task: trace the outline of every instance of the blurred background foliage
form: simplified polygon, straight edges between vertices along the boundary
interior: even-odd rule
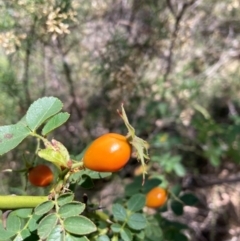
[[[189,224],[189,215],[185,220],[196,234],[189,233],[198,240],[233,240],[240,232],[235,226],[239,224],[240,206],[239,202],[240,190],[236,183],[240,180],[239,166],[240,158],[240,37],[240,2],[236,0],[163,0],[95,0],[91,1],[77,0],[0,0],[0,125],[14,124],[23,116],[31,103],[39,97],[54,95],[64,102],[64,107],[71,115],[70,120],[59,131],[54,133],[54,137],[65,144],[73,154],[77,155],[93,139],[106,132],[117,132],[125,134],[125,128],[116,111],[123,102],[131,123],[137,129],[137,134],[146,139],[150,144],[151,161],[149,165],[149,174],[162,179],[166,185],[181,183],[183,190],[195,190],[203,204],[197,211],[191,209],[188,214],[193,218],[193,223]],[[21,149],[34,150],[34,144],[30,139],[28,143],[23,143],[16,151],[2,157],[2,169],[9,167],[16,168],[22,161]],[[137,166],[133,155],[133,161],[120,173],[124,179],[141,173]],[[230,219],[226,215],[231,205],[236,215]],[[1,187],[3,193],[13,192],[6,184]],[[11,186],[20,185],[18,180],[12,181]],[[4,173],[3,184],[8,182]],[[222,227],[230,223],[228,229]]]

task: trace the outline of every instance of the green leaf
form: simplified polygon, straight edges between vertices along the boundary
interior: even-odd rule
[[[108,172],[104,173],[101,173],[93,171],[86,169],[85,170],[81,170],[81,172],[77,172],[72,174],[71,175],[69,179],[70,182],[72,183],[76,183],[84,188],[90,188],[94,186],[92,179],[101,179],[109,176],[113,174]]]
[[[111,230],[115,233],[119,233],[120,232],[122,227],[121,226],[120,224],[115,223],[111,225]]]
[[[102,211],[99,211],[95,212],[95,213],[98,218],[98,229],[104,230],[105,228],[105,230],[109,228],[109,226],[107,222],[99,219],[109,220],[107,219],[109,218],[107,214],[106,214]],[[91,211],[90,209],[89,211]],[[93,208],[94,210],[94,207]]]
[[[65,241],[90,241],[87,237],[83,236],[81,237],[73,235],[68,233],[65,237]]]
[[[29,221],[28,228],[32,233],[33,231],[37,230],[39,218],[40,219],[41,217],[43,217],[35,214],[33,214],[30,219]]]
[[[92,221],[87,218],[83,216],[76,216],[74,217],[69,217],[64,220],[64,228],[69,232],[73,234],[80,235],[84,235],[89,234],[96,231],[97,229],[95,225]]]
[[[180,163],[176,163],[174,166],[174,170],[177,176],[182,177],[184,177],[186,174],[186,170],[184,166]]]
[[[188,241],[188,238],[183,234],[176,229],[169,229],[171,230],[167,230],[165,233],[165,237],[167,240],[180,241]]]
[[[135,212],[140,211],[138,210],[143,210],[141,209],[145,206],[146,200],[145,195],[141,194],[136,194],[134,195],[129,199],[127,203],[127,207],[130,211]]]
[[[79,182],[78,181],[78,186],[79,184],[82,188],[89,189],[94,187],[94,184],[91,178],[88,176],[84,174],[84,176],[83,174]]]
[[[168,204],[167,206],[168,201],[166,201],[166,203],[162,206],[158,208],[158,212],[162,212],[161,213],[168,211]]]
[[[175,167],[176,164],[179,164],[182,158],[180,155],[173,156],[172,157],[170,153],[166,153],[166,154],[161,156],[160,163],[160,164],[164,169],[167,173],[169,173],[173,171]]]
[[[210,162],[214,167],[218,167],[219,166],[221,161],[220,157],[214,154],[213,154],[209,156]]]
[[[108,177],[112,175],[112,173],[110,172],[98,172],[87,169],[86,169],[82,171],[82,175],[86,174],[88,176],[92,179],[100,179]]]
[[[117,204],[113,204],[112,209],[113,215],[116,220],[121,221],[125,221],[127,218],[127,213],[124,207],[120,204],[116,203]]]
[[[19,217],[17,216],[15,212],[12,212],[8,215],[6,223],[6,227],[8,231],[17,232],[21,230],[21,221]]]
[[[59,113],[54,116],[50,119],[49,120],[43,128],[42,131],[42,135],[46,135],[52,131],[60,126],[67,121],[70,116],[70,114],[66,112],[62,113],[63,112]]]
[[[137,213],[135,213],[131,215],[127,221],[128,226],[133,229],[136,230],[140,230],[145,228],[147,224],[146,218],[145,218],[143,214]]]
[[[30,134],[30,130],[26,127],[20,124],[16,124],[14,125],[1,126],[0,129],[0,155],[2,155],[13,149],[17,146]]]
[[[164,239],[163,235],[163,231],[159,225],[157,224],[158,225],[149,224],[144,231],[145,231],[145,238],[144,240],[154,241],[158,240],[159,241],[166,241],[166,239]]]
[[[132,183],[128,184],[125,188],[125,195],[128,196],[132,196],[134,194],[139,193],[139,192],[142,187],[142,176],[137,176],[139,177],[136,177]],[[144,187],[146,184],[145,182]]]
[[[196,205],[199,201],[198,199],[194,194],[190,193],[187,193],[185,194],[181,196],[180,195],[180,200],[181,200],[187,205],[192,206]]]
[[[59,225],[57,225],[51,232],[47,239],[45,240],[48,241],[62,241],[63,239],[63,235],[62,231],[63,231],[61,226]]]
[[[73,201],[74,199],[74,195],[71,193],[65,193],[58,197],[57,202],[59,206],[61,206]]]
[[[66,148],[63,144],[53,139],[49,145],[44,149],[41,149],[38,153],[39,157],[40,157],[50,162],[51,162],[60,167],[60,166],[67,167],[70,159],[70,156],[67,149]]]
[[[59,212],[58,210],[58,214],[59,214],[61,218],[65,218],[78,215],[82,213],[83,212],[85,208],[85,204],[78,202],[70,202],[72,203],[68,203],[60,207]]]
[[[182,188],[179,184],[174,185],[172,188],[171,188],[169,193],[171,194],[172,192],[175,196],[179,196],[180,192],[181,192]]]
[[[72,173],[69,178],[69,182],[71,183],[75,183],[80,182],[82,177],[82,173],[80,172],[74,172],[76,173]]]
[[[27,218],[31,216],[33,209],[31,208],[21,208],[23,209],[19,209],[15,211],[16,215],[21,218]]]
[[[183,204],[178,201],[172,200],[171,203],[171,208],[173,212],[177,215],[179,215],[179,216],[183,214]]]
[[[188,241],[189,240],[188,237],[183,234],[179,232],[178,235],[175,236],[175,240],[182,241]]]
[[[96,240],[97,241],[110,241],[109,237],[105,235],[103,235],[99,236]]]
[[[17,235],[14,239],[14,241],[18,241],[27,240],[27,238],[31,236],[31,234],[29,230],[27,229],[23,229],[20,234]]]
[[[10,231],[5,229],[0,222],[0,233],[1,237],[0,235],[0,240],[8,240],[12,237],[16,235],[17,232]]]
[[[14,241],[22,241],[23,239],[21,235],[22,234],[18,234],[13,240]]]
[[[17,123],[18,124],[25,125],[23,126],[27,127],[26,116],[25,114]]]
[[[47,119],[56,114],[61,110],[63,106],[62,102],[58,99],[54,97],[44,97],[34,101],[29,108],[26,115],[26,120],[27,124],[32,131],[34,131],[47,120]]]
[[[120,233],[121,238],[125,241],[132,241],[133,237],[132,233],[131,232],[128,228],[123,228]]]
[[[49,236],[51,232],[55,227],[57,223],[58,219],[57,215],[55,213],[51,213],[44,217],[40,222],[38,226],[37,232],[39,236],[41,239],[45,239]]]
[[[34,209],[34,213],[38,215],[42,215],[48,213],[52,208],[53,210],[54,204],[54,202],[52,201],[47,201],[45,202],[44,202],[40,204]]]
[[[186,224],[181,223],[174,221],[170,221],[166,219],[162,218],[161,219],[162,220],[159,220],[160,225],[161,225],[165,227],[171,227],[171,229],[182,230],[188,229],[188,225]],[[157,218],[160,219],[159,217]]]
[[[152,178],[152,179],[147,180],[144,185],[143,188],[143,193],[145,194],[147,193],[152,189],[157,186],[159,186],[159,183],[160,185],[162,181],[160,179],[156,178]]]
[[[144,240],[145,234],[145,228],[144,230],[138,231],[135,233],[135,236],[141,240]]]

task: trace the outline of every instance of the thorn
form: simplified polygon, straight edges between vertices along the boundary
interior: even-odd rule
[[[142,186],[144,186],[145,182],[145,176],[144,174],[142,182]]]
[[[84,193],[82,199],[83,197],[83,204],[84,202],[87,206],[88,198],[88,197],[86,193]]]
[[[13,172],[13,170],[11,169],[6,169],[1,171],[4,173],[5,172]]]
[[[117,113],[121,116],[119,117],[122,117],[122,112],[117,109]]]

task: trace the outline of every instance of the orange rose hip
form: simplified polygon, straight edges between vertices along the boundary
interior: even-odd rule
[[[114,133],[107,133],[94,140],[87,149],[83,157],[83,162],[85,167],[91,170],[101,172],[115,172],[121,169],[127,163],[130,158],[131,154],[131,146],[128,141],[126,137],[122,135]]]
[[[42,165],[38,165],[30,169],[28,175],[28,179],[31,184],[38,187],[45,187],[49,185],[53,181],[54,177],[53,173],[49,167],[47,165],[41,164]]]

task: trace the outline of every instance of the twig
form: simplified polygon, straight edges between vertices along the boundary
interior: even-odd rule
[[[228,183],[233,183],[240,182],[240,177],[230,178],[222,179],[218,179],[207,181],[204,180],[200,178],[198,179],[194,177],[192,177],[192,179],[191,183],[185,186],[184,188],[189,188],[193,187],[198,188],[204,188],[216,185],[220,185]]]
[[[79,118],[83,117],[82,116],[82,112],[80,108],[79,109],[79,104],[77,102],[77,97],[75,93],[75,89],[74,82],[72,78],[72,72],[70,67],[66,60],[66,58],[61,46],[61,43],[58,37],[57,41],[58,45],[58,49],[60,53],[62,60],[63,68],[66,79],[69,86],[69,88],[70,94],[72,98],[72,102],[70,106],[70,107],[75,108],[75,109],[77,113]]]
[[[182,19],[184,14],[188,7],[190,7],[195,1],[196,0],[192,0],[189,2],[184,3],[179,13],[176,13],[173,8],[173,6],[171,0],[166,0],[166,3],[170,11],[174,17],[175,19],[174,29],[172,33],[171,40],[168,52],[169,52],[168,56],[167,57],[167,65],[165,73],[163,77],[165,83],[168,79],[168,77],[171,71],[172,67],[173,49],[174,49],[178,33],[180,24],[180,22]]]
[[[29,37],[27,38],[26,45],[26,53],[24,65],[24,69],[23,84],[25,94],[26,102],[26,106],[29,106],[31,103],[31,98],[29,88],[29,71],[30,57],[32,48],[34,33],[35,35],[35,26],[37,19],[35,16],[31,29],[29,33]]]

